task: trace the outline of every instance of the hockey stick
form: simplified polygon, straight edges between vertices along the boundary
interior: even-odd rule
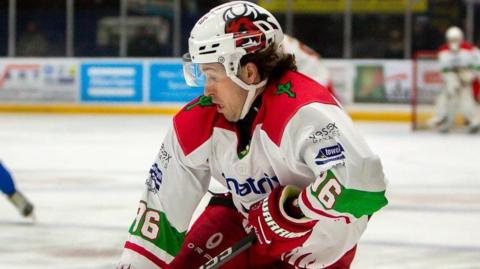
[[[226,249],[218,255],[213,258],[207,262],[203,265],[198,268],[200,269],[216,269],[218,268],[242,252],[247,249],[253,244],[256,239],[256,236],[254,232],[250,232],[247,236],[240,240],[230,247]]]

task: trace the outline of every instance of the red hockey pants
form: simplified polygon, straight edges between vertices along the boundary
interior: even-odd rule
[[[170,265],[170,269],[176,269],[197,268],[207,262],[207,261],[246,236],[242,223],[245,219],[237,210],[234,206],[229,196],[217,195],[212,198],[210,203],[192,226],[179,253]],[[223,269],[294,269],[295,267],[284,262],[278,257],[257,254],[255,244],[231,260],[221,267]],[[355,255],[356,247],[346,253],[341,259],[331,266],[327,267],[329,269],[348,269]]]

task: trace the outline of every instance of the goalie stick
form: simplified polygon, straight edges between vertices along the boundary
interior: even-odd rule
[[[198,268],[200,269],[216,269],[218,268],[242,252],[247,249],[253,244],[256,239],[256,236],[254,232],[253,231],[230,247],[221,252],[221,253],[210,260],[203,265]]]

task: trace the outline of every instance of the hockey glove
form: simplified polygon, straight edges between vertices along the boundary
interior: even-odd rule
[[[291,185],[285,187],[281,186],[275,189],[264,199],[252,205],[250,209],[248,218],[249,224],[253,226],[258,239],[259,247],[272,256],[277,256],[282,254],[302,245],[310,234],[313,227],[317,221],[304,217],[299,208],[292,203],[298,196],[301,190]]]

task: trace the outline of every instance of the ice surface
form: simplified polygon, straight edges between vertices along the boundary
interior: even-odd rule
[[[147,173],[172,117],[160,116],[53,115],[25,114],[0,114],[0,158],[13,174],[18,187],[36,206],[36,223],[23,219],[6,199],[0,199],[0,268],[18,269],[31,268],[60,268],[65,269],[114,268],[122,249],[128,227],[133,219]],[[380,155],[389,181],[388,193],[390,205],[372,218],[359,246],[357,257],[352,268],[419,268],[480,268],[480,137],[461,133],[441,134],[428,132],[412,133],[406,124],[370,123],[356,122],[357,126],[373,149]]]

